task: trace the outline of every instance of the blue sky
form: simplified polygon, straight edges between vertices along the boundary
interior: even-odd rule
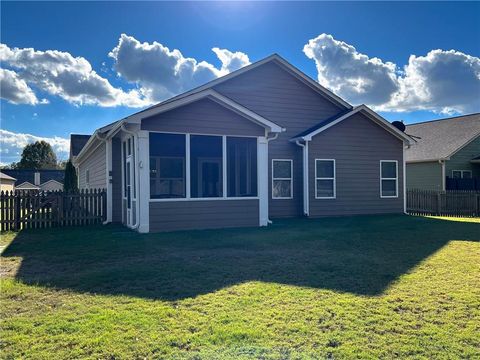
[[[365,3],[233,2],[216,3],[164,2],[52,3],[2,2],[1,21],[2,67],[5,71],[2,83],[1,118],[1,163],[17,160],[20,146],[39,137],[47,138],[53,143],[60,157],[66,157],[67,139],[70,133],[91,133],[98,127],[139,110],[144,106],[276,52],[313,78],[319,81],[353,104],[366,103],[390,120],[402,119],[409,123],[464,113],[480,111],[480,3],[437,3],[429,2],[413,3],[369,2]],[[187,59],[200,68],[192,75],[189,71],[173,76],[165,62],[174,59],[179,63]],[[64,69],[66,78],[60,82],[57,65]],[[224,58],[224,63],[212,49],[216,47]],[[75,88],[80,77],[84,84]],[[177,48],[181,55],[172,52]]]

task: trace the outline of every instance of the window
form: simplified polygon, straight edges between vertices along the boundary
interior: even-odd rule
[[[387,198],[398,197],[398,162],[395,160],[380,160],[380,196],[383,198]]]
[[[190,177],[191,186],[190,190],[192,198],[202,198],[223,197],[223,142],[221,136],[213,136],[191,135],[190,140]]]
[[[452,170],[452,178],[472,178],[472,171],[470,170]]]
[[[227,137],[227,191],[228,197],[252,197],[257,196],[257,142],[255,138]]]
[[[274,159],[272,162],[272,199],[291,199],[293,196],[293,160],[283,160]]]
[[[185,191],[186,187],[185,178],[186,150],[185,135],[177,134],[170,134],[150,133],[150,148],[149,152],[150,160],[150,198],[183,198],[186,196]]]
[[[336,197],[335,160],[331,159],[315,159],[315,199],[331,199]]]
[[[90,176],[89,169],[86,169],[85,174],[85,181],[87,186],[89,185],[90,181]]]

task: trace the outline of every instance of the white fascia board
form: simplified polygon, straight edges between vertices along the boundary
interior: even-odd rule
[[[407,135],[399,130],[390,123],[385,119],[369,108],[365,105],[361,105],[356,107],[352,110],[344,115],[320,128],[313,131],[309,134],[304,136],[292,139],[290,140],[293,141],[302,140],[307,141],[311,141],[313,136],[318,134],[348,118],[359,112],[363,112],[367,114],[374,121],[383,128],[402,140],[409,145],[413,145],[412,139]]]
[[[207,89],[159,106],[143,112],[135,114],[125,119],[116,126],[111,129],[107,135],[108,136],[121,126],[123,122],[136,124],[140,124],[142,119],[157,115],[174,109],[197,101],[205,98],[209,98],[220,104],[220,105],[238,113],[249,120],[269,129],[272,132],[281,132],[285,130],[283,128],[259,115],[226,97],[211,89]]]
[[[42,186],[49,183],[53,182],[59,184],[59,185],[63,185],[63,184],[53,179],[51,179],[41,184],[40,186]]]
[[[429,159],[411,160],[406,160],[407,165],[408,164],[413,163],[418,163],[435,162],[440,162],[450,160],[449,156],[448,158],[441,158]]]

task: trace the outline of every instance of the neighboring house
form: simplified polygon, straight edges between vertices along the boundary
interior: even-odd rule
[[[480,186],[480,129],[480,113],[413,124],[406,127],[406,133],[412,136],[418,137],[416,145],[406,151],[407,173],[407,188],[413,188],[431,190],[449,190],[453,188],[470,189]],[[450,179],[470,179],[456,181]]]
[[[107,188],[107,221],[120,222],[141,232],[244,226],[266,226],[270,219],[292,217],[315,217],[358,214],[399,213],[404,212],[404,148],[412,143],[411,138],[364,105],[354,107],[317,83],[276,54],[182,94],[96,130],[76,157],[74,163],[78,170],[79,188]]]
[[[22,190],[54,191],[63,190],[64,170],[41,170],[19,169],[3,169],[2,172],[16,179],[15,185],[15,189]]]
[[[0,191],[10,191],[14,190],[14,187],[16,179],[2,172],[0,172]]]

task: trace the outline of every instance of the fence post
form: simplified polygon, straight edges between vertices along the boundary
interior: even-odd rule
[[[14,197],[15,201],[15,229],[16,231],[20,230],[20,224],[21,226],[20,219],[21,217],[20,204],[21,206],[20,201],[21,201],[20,196],[19,197],[17,192],[16,194],[17,196]]]

